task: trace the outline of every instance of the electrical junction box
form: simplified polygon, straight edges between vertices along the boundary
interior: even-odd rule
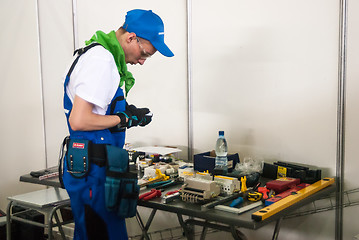
[[[202,153],[194,155],[194,170],[196,171],[203,172],[208,170],[211,174],[212,173],[214,168],[215,168],[215,157],[210,156],[210,152],[204,152],[206,153]],[[238,153],[234,154],[229,154],[227,155],[228,163],[228,172],[232,172],[236,164],[240,162],[239,155]]]

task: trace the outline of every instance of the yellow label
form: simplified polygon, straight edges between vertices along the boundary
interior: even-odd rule
[[[280,166],[278,166],[277,177],[277,178],[281,178],[286,177],[287,172],[287,168]]]

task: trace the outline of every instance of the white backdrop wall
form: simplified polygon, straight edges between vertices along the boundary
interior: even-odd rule
[[[65,117],[62,106],[63,90],[62,77],[65,72],[65,69],[72,57],[74,47],[73,42],[72,5],[72,0],[39,0],[39,22],[41,50],[41,58],[43,82],[44,105],[46,137],[46,143],[47,167],[57,166],[60,146],[62,140],[67,134],[67,127]]]
[[[336,1],[234,1],[222,3],[203,1],[194,1],[193,15],[194,101],[194,135],[195,145],[200,151],[212,146],[219,130],[223,129],[228,139],[230,151],[240,151],[243,156],[252,154],[280,160],[307,163],[311,162],[331,169],[335,169],[337,67],[338,41],[338,5]]]
[[[227,0],[223,2],[197,0],[192,2],[192,53],[193,65],[194,149],[195,153],[212,150],[219,130],[225,130],[230,152],[239,152],[242,158],[246,156],[258,156],[268,160],[279,160],[303,163],[322,167],[326,175],[334,176],[336,161],[336,122],[339,13],[339,1],[315,0],[294,1],[280,0],[264,0],[250,1]],[[29,191],[40,187],[18,182],[19,175],[48,166],[56,165],[60,143],[67,133],[65,119],[62,108],[62,77],[72,55],[73,47],[71,0],[8,1],[2,0],[0,4],[3,35],[0,62],[3,86],[1,90],[1,107],[3,111],[1,123],[1,168],[3,172],[0,187],[0,209],[6,209],[6,196]],[[128,102],[141,106],[149,107],[154,114],[153,122],[145,128],[129,129],[126,140],[133,145],[172,145],[183,149],[182,158],[187,158],[187,55],[186,0],[122,1],[109,0],[99,1],[77,0],[78,34],[80,47],[97,30],[108,32],[121,26],[126,12],[134,8],[152,9],[162,17],[165,23],[166,41],[175,54],[175,58],[166,58],[157,53],[142,66],[129,66],[137,81],[128,98]],[[358,188],[357,168],[358,142],[358,74],[358,20],[359,6],[357,1],[349,1],[347,110],[345,184],[347,189]],[[334,239],[334,210],[329,212],[284,220],[279,239]],[[344,239],[350,239],[359,232],[352,221],[358,214],[358,207],[351,207],[344,210]],[[258,231],[244,230],[251,239],[268,239],[275,227],[271,224]],[[167,213],[156,217],[152,230],[169,227],[175,223],[169,224]],[[131,234],[139,231],[135,221],[129,221],[128,229]]]
[[[0,129],[1,134],[0,143],[0,150],[1,154],[0,163],[1,174],[0,189],[0,209],[5,210],[7,202],[5,197],[12,195],[34,190],[39,188],[39,186],[19,183],[19,176],[33,169],[41,169],[45,167],[45,153],[43,104],[38,35],[37,22],[37,14],[36,1],[18,0],[19,1],[3,0],[0,3],[0,22],[1,26],[0,63],[1,82],[0,95],[1,120]]]
[[[196,152],[212,149],[219,130],[224,130],[229,146],[229,152],[239,152],[242,159],[247,156],[261,157],[268,161],[277,160],[309,164],[324,168],[324,174],[335,175],[336,153],[336,123],[338,36],[339,23],[338,19],[339,5],[337,1],[316,0],[294,1],[244,1],[228,0],[221,4],[216,1],[200,1],[193,1],[193,54],[194,140]],[[280,236],[284,239],[334,239],[334,211],[325,215],[286,221],[282,224]],[[272,235],[274,226],[272,225],[256,232],[242,230],[254,239],[266,239]],[[320,218],[333,219],[325,224],[317,224]],[[293,224],[299,228],[297,232],[293,232]],[[316,231],[309,231],[312,226],[316,226]]]

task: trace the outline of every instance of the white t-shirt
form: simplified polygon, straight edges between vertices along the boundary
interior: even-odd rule
[[[87,51],[87,52],[80,57],[70,77],[70,80],[66,88],[66,92],[72,103],[74,99],[75,95],[93,104],[94,104],[93,112],[97,114],[104,115],[106,114],[107,108],[115,94],[119,85],[120,77],[117,67],[112,54],[102,46],[95,46]],[[64,73],[67,74],[68,70]]]

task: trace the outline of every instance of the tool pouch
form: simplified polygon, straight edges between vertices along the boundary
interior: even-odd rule
[[[68,143],[66,156],[67,170],[73,177],[78,178],[82,178],[88,175],[90,165],[89,164],[89,152],[91,141],[82,139],[69,139]]]
[[[108,211],[114,211],[119,216],[124,218],[128,218],[132,217],[136,215],[137,202],[139,193],[139,187],[137,183],[137,173],[129,173],[129,157],[127,151],[121,148],[114,146],[108,145],[106,146],[107,156],[107,167],[106,174],[105,191],[105,195],[106,207]]]

